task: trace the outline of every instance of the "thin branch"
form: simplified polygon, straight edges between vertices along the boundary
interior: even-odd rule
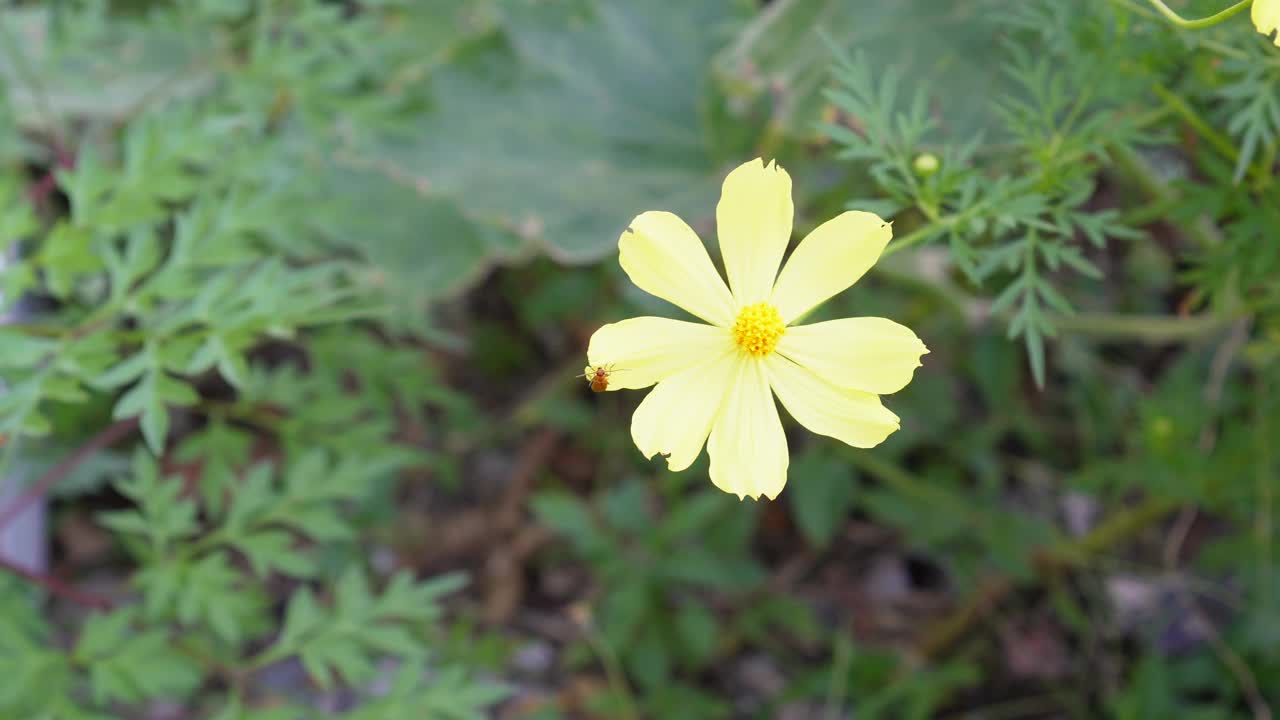
[[[55,485],[96,452],[110,446],[135,430],[139,424],[139,418],[135,417],[118,421],[108,426],[87,441],[66,458],[47,471],[36,481],[30,485],[7,507],[0,511],[0,532],[6,527],[35,501],[46,494]]]
[[[1179,506],[1174,500],[1162,497],[1149,497],[1136,505],[1118,512],[1085,536],[1074,540],[1062,540],[1046,548],[1031,548],[1029,554],[1039,582],[1051,580],[1059,574],[1083,567],[1110,549],[1162,519]],[[961,606],[928,630],[918,647],[918,655],[925,660],[936,660],[946,655],[968,634],[969,630],[1022,585],[1006,575],[995,574],[982,580]],[[849,455],[860,468],[897,492],[926,500],[930,499],[928,485],[893,463],[881,459],[872,453],[857,452]]]
[[[1222,638],[1218,630],[1202,608],[1191,590],[1180,581],[1177,585],[1177,595],[1184,610],[1202,633],[1215,654],[1236,680],[1255,720],[1273,720],[1272,710],[1260,690],[1256,677],[1248,665]],[[1166,572],[1175,579],[1181,579],[1178,569],[1178,557],[1198,514],[1196,507],[1189,505],[1183,508],[1166,542],[1164,553]]]
[[[1220,402],[1228,375],[1235,358],[1248,341],[1251,322],[1251,318],[1246,317],[1234,322],[1230,335],[1219,346],[1212,359],[1209,376],[1204,393],[1205,408],[1204,417],[1209,418],[1213,417]],[[1200,450],[1205,454],[1212,451],[1217,439],[1217,424],[1207,419],[1202,428],[1199,439]]]
[[[1177,503],[1169,498],[1150,497],[1137,505],[1119,512],[1085,536],[1077,540],[1056,544],[1035,555],[1035,565],[1039,579],[1052,577],[1058,573],[1082,567],[1102,553],[1163,518],[1177,508]],[[924,658],[934,660],[944,656],[967,634],[968,630],[1019,586],[1010,578],[998,575],[982,583],[964,605],[934,626],[921,643],[919,653]]]
[[[579,623],[583,632],[583,637],[594,652],[604,671],[609,688],[622,703],[620,714],[626,720],[638,720],[641,716],[635,694],[630,685],[618,656],[607,640],[597,629],[593,620],[587,617],[584,622]]]

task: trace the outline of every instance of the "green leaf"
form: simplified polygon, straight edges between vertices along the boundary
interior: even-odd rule
[[[154,366],[156,362],[154,346],[149,344],[133,355],[92,378],[89,382],[93,387],[102,390],[109,390],[121,387],[137,379]]]
[[[687,668],[699,668],[712,659],[721,637],[719,624],[713,614],[703,605],[696,603],[681,605],[675,616],[674,626],[686,655],[682,663]]]
[[[56,340],[28,335],[18,330],[11,328],[0,328],[0,368],[26,368],[35,366],[49,355],[60,344]]]
[[[327,211],[333,213],[329,227],[336,240],[364,239],[355,249],[377,268],[369,280],[390,288],[405,310],[418,314],[423,303],[451,296],[472,285],[497,261],[516,256],[524,241],[509,229],[475,216],[469,216],[455,199],[440,197],[396,178],[370,171],[343,169],[334,173],[334,201]]]
[[[103,522],[120,531],[139,535],[148,539],[152,551],[158,554],[167,548],[171,541],[193,535],[198,530],[197,509],[193,500],[181,497],[183,485],[180,478],[160,479],[155,460],[140,448],[134,452],[132,474],[114,484],[116,490],[136,503],[137,509],[102,513]]]
[[[203,674],[193,660],[176,650],[165,633],[157,629],[139,631],[136,627],[137,615],[135,608],[127,607],[106,613],[88,615],[74,652],[78,663],[87,667],[89,684],[96,702],[103,703],[115,701],[134,702],[156,699],[178,700],[192,692],[201,682]]]
[[[234,541],[234,547],[245,555],[254,573],[260,577],[264,577],[273,570],[295,577],[308,577],[314,575],[317,569],[315,561],[308,555],[297,551],[294,547],[295,541],[288,533],[281,531],[267,531],[247,535]]]
[[[7,176],[0,179],[0,242],[0,252],[9,252],[12,243],[38,230],[40,225],[31,203],[27,200],[25,192],[17,178]],[[13,130],[9,127],[3,130]]]
[[[1045,354],[1043,337],[1038,327],[1029,327],[1024,334],[1024,340],[1034,381],[1039,388],[1043,388],[1046,380]]]
[[[92,234],[88,229],[60,220],[47,235],[39,252],[38,261],[45,271],[48,288],[55,297],[62,299],[69,297],[77,280],[83,276],[100,270],[103,266],[97,254],[91,250]]]
[[[742,590],[761,580],[759,569],[745,557],[726,558],[702,546],[688,546],[675,551],[668,557],[662,559],[657,568],[661,575],[670,581],[686,584],[692,587],[713,588],[724,590]]]
[[[188,66],[192,57],[209,53],[207,46],[216,39],[213,33],[191,34],[178,38],[166,33],[156,33],[149,24],[108,22],[104,9],[65,13],[49,7],[35,6],[12,9],[6,14],[7,36],[21,40],[15,51],[23,64],[42,82],[34,87],[22,80],[22,65],[14,65],[11,56],[0,57],[0,74],[20,122],[38,124],[45,121],[43,108],[49,105],[70,116],[95,118],[101,122],[135,110],[140,101],[167,83],[174,83],[179,94],[190,93],[208,81],[200,73],[186,73],[174,78],[175,69]],[[74,47],[79,53],[67,53],[67,47]]]
[[[233,536],[248,530],[274,506],[280,502],[279,496],[274,492],[273,483],[274,467],[266,462],[254,465],[245,475],[244,479],[236,489],[228,512],[224,522],[224,531]]]
[[[673,663],[672,648],[668,647],[663,636],[666,629],[665,625],[656,623],[638,634],[622,656],[626,667],[636,678],[641,687],[650,691],[658,689],[669,681]]]
[[[141,391],[145,393],[141,419],[141,429],[148,446],[157,455],[161,455],[164,451],[168,434],[169,424],[168,412],[159,392],[155,391],[156,383],[143,381],[134,392]]]
[[[635,535],[644,533],[652,529],[653,522],[650,514],[647,510],[652,500],[651,495],[640,481],[627,481],[603,494],[600,504],[604,520],[610,528],[624,534]]]
[[[113,417],[117,419],[140,416],[142,433],[149,446],[157,456],[164,450],[169,428],[168,405],[192,405],[199,401],[199,397],[189,385],[168,376],[161,365],[160,351],[152,344],[149,348],[95,379],[100,384],[111,385],[121,381],[128,382],[137,368],[136,358],[142,357],[142,379],[119,399],[113,410]]]
[[[245,633],[257,622],[265,606],[261,587],[253,585],[232,566],[227,552],[212,552],[193,563],[178,565],[180,581],[171,608],[166,608],[182,625],[193,626],[202,625],[210,628],[221,641],[234,645],[241,642]]]
[[[534,513],[543,524],[564,535],[584,553],[598,552],[606,546],[607,541],[587,506],[582,500],[568,493],[556,491],[545,491],[536,495],[531,501],[531,507]]]
[[[394,678],[390,692],[383,697],[371,701],[345,717],[349,720],[394,720],[401,718],[421,716],[449,720],[483,720],[491,715],[484,710],[508,694],[504,688],[470,679],[462,669],[452,667],[427,669],[421,661],[414,660],[404,664]],[[428,684],[421,680],[429,671],[431,680]]]
[[[305,637],[323,625],[325,618],[323,611],[316,601],[312,591],[303,587],[291,596],[286,613],[283,630],[277,642],[279,646],[287,648],[298,648]]]
[[[424,656],[426,649],[413,632],[417,624],[433,620],[439,616],[438,600],[444,594],[456,590],[462,582],[461,576],[448,574],[416,585],[407,574],[396,575],[380,594],[372,593],[361,571],[353,567],[343,574],[335,588],[333,610],[325,611],[306,588],[295,592],[289,603],[283,631],[270,652],[273,659],[296,654],[314,681],[327,687],[339,680],[349,683],[363,682],[374,674],[376,658],[383,653],[390,653],[405,660]]]
[[[691,536],[699,536],[707,530],[721,514],[731,510],[735,505],[726,494],[717,490],[708,490],[686,497],[676,499],[656,530],[656,540],[660,543],[672,543],[687,539]]]

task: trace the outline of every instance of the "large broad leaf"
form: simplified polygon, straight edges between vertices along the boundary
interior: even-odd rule
[[[777,104],[776,120],[791,134],[812,134],[824,107],[821,91],[831,85],[829,71],[834,59],[833,48],[864,56],[877,74],[892,70],[902,76],[902,91],[910,94],[923,89],[944,130],[966,136],[985,127],[991,118],[989,111],[993,88],[1002,84],[996,19],[1000,10],[993,0],[777,0],[742,32],[737,42],[716,57],[716,76],[731,93],[770,93]]]
[[[4,9],[1,42],[12,43],[11,53],[0,53],[0,82],[7,91],[9,101],[20,123],[39,126],[69,118],[113,119],[139,112],[151,94],[162,93],[166,96],[197,94],[208,87],[209,76],[194,64],[195,58],[210,54],[213,37],[208,33],[178,33],[162,24],[144,19],[128,23],[111,21],[100,10],[60,13],[41,7]]]
[[[648,209],[670,209],[692,220],[709,216],[723,172],[734,158],[717,158],[707,116],[711,96],[710,59],[731,38],[746,10],[741,3],[730,0],[563,0],[552,1],[514,0],[503,4],[498,30],[458,53],[429,77],[436,103],[412,134],[380,145],[379,164],[391,163],[429,192],[455,200],[466,215],[506,227],[563,261],[596,260],[613,250],[618,236],[633,216]]]
[[[397,177],[371,169],[347,168],[332,173],[327,180],[332,192],[324,211],[332,233],[345,237],[345,242],[358,249],[380,271],[373,281],[389,285],[390,297],[402,303],[409,317],[426,302],[449,296],[469,287],[495,262],[508,258],[519,249],[520,239],[498,226],[466,216],[462,205]]]

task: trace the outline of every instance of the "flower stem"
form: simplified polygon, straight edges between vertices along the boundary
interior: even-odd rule
[[[1189,20],[1182,17],[1161,0],[1147,0],[1150,5],[1162,16],[1173,24],[1186,29],[1201,29],[1214,26],[1230,18],[1246,9],[1252,4],[1253,0],[1240,0],[1235,4],[1213,15],[1203,18]]]

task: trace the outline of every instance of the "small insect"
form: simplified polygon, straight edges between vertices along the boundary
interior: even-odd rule
[[[599,365],[588,369],[589,370],[579,377],[587,379],[593,392],[603,392],[607,390],[609,381],[609,376],[616,371],[612,366]]]

